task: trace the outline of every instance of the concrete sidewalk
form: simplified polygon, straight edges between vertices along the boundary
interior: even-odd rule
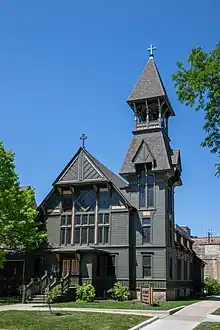
[[[169,330],[173,329],[184,330],[191,330],[204,321],[208,321],[208,315],[213,312],[220,307],[220,301],[210,300],[205,300],[186,307],[180,311],[171,316],[169,316],[155,322],[154,323],[142,328],[142,330]]]
[[[88,312],[117,314],[138,315],[153,317],[156,316],[162,318],[168,315],[168,311],[159,311],[139,310],[118,309],[114,309],[82,308],[68,308],[56,307],[50,306],[52,307],[52,311],[56,312],[60,311],[61,312]],[[13,305],[6,305],[0,306],[0,312],[3,311],[49,311],[49,307],[45,306],[46,307],[39,307],[35,305],[37,304],[17,304]]]

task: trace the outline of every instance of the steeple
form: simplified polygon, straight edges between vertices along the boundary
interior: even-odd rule
[[[166,90],[164,86],[155,62],[153,52],[156,48],[151,45],[149,48],[150,56],[146,65],[137,82],[128,98],[127,102],[133,111],[134,111],[136,123],[137,124],[135,128],[136,130],[141,127],[141,129],[145,128],[148,129],[154,127],[163,127],[166,133],[168,134],[168,120],[169,116],[174,116],[175,114],[171,106]]]
[[[137,82],[128,98],[127,102],[134,113],[135,119],[135,127],[133,131],[133,137],[122,167],[120,173],[124,178],[130,182],[132,182],[137,175],[140,168],[144,167],[146,171],[170,173],[168,176],[175,177],[173,181],[178,182],[181,171],[181,167],[180,156],[175,156],[180,154],[170,147],[170,140],[168,134],[168,125],[169,117],[175,115],[169,100],[167,93],[156,65],[153,52],[155,49],[152,44],[148,49],[149,53],[149,58],[147,63]]]

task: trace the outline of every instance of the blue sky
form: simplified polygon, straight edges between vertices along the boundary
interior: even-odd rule
[[[175,1],[119,0],[106,1],[100,0],[64,0],[13,1],[1,0],[0,5],[0,96],[1,119],[0,124],[0,137],[7,148],[11,148],[16,154],[16,164],[21,184],[35,186],[37,201],[41,201],[50,189],[53,181],[80,146],[79,136],[85,132],[88,137],[86,144],[88,150],[115,172],[119,172],[121,166],[132,136],[133,120],[132,112],[125,102],[148,58],[148,46],[151,42],[157,47],[155,58],[176,114],[170,121],[170,134],[173,148],[181,148],[184,186],[176,189],[175,217],[177,224],[190,226],[194,235],[206,235],[207,229],[211,227],[214,234],[219,234],[219,191],[220,181],[214,175],[216,158],[199,145],[204,137],[203,127],[203,114],[184,107],[177,100],[171,77],[176,68],[176,61],[186,59],[192,47],[202,45],[206,51],[214,48],[220,36],[220,27],[218,23],[220,14],[220,0],[187,0],[180,2]]]

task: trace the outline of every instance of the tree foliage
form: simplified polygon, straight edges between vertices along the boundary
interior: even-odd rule
[[[220,283],[215,279],[211,277],[207,277],[205,280],[205,285],[206,293],[209,295],[219,295],[220,293]]]
[[[36,213],[34,207],[35,201],[33,189],[24,190],[20,189],[19,180],[18,176],[15,171],[14,159],[14,155],[10,150],[6,150],[2,142],[0,140],[0,267],[3,267],[3,262],[6,252],[6,248],[10,248],[15,250],[20,249],[27,250],[31,250],[38,247],[46,235],[42,230],[40,224],[35,221]]]
[[[201,145],[210,148],[212,153],[216,153],[218,158],[220,159],[220,43],[218,43],[215,49],[209,52],[204,52],[202,47],[193,48],[188,58],[188,65],[186,68],[181,61],[177,62],[178,70],[173,76],[178,97],[181,103],[191,107],[195,106],[195,110],[203,110],[205,115],[205,120],[204,129],[207,135]],[[216,163],[216,175],[220,176],[220,163]]]

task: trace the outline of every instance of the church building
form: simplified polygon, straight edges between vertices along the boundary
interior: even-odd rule
[[[119,175],[116,175],[91,154],[85,147],[86,137],[83,133],[81,139],[82,145],[52,184],[52,188],[46,197],[38,207],[38,218],[46,225],[48,237],[48,247],[31,257],[21,257],[26,260],[23,271],[23,275],[26,281],[35,276],[42,277],[46,269],[48,276],[54,276],[58,279],[69,275],[72,286],[79,283],[90,283],[94,285],[98,297],[106,296],[107,291],[117,280],[130,288],[133,297],[138,297],[141,286],[151,285],[154,289],[155,294],[162,299],[171,299],[201,291],[203,264],[193,250],[193,242],[186,228],[175,225],[174,216],[174,192],[176,188],[182,185],[181,174],[182,170],[180,153],[179,149],[172,149],[169,136],[169,118],[175,114],[157,68],[151,46],[149,60],[127,100],[128,105],[134,116],[134,129],[131,133],[131,141]]]

